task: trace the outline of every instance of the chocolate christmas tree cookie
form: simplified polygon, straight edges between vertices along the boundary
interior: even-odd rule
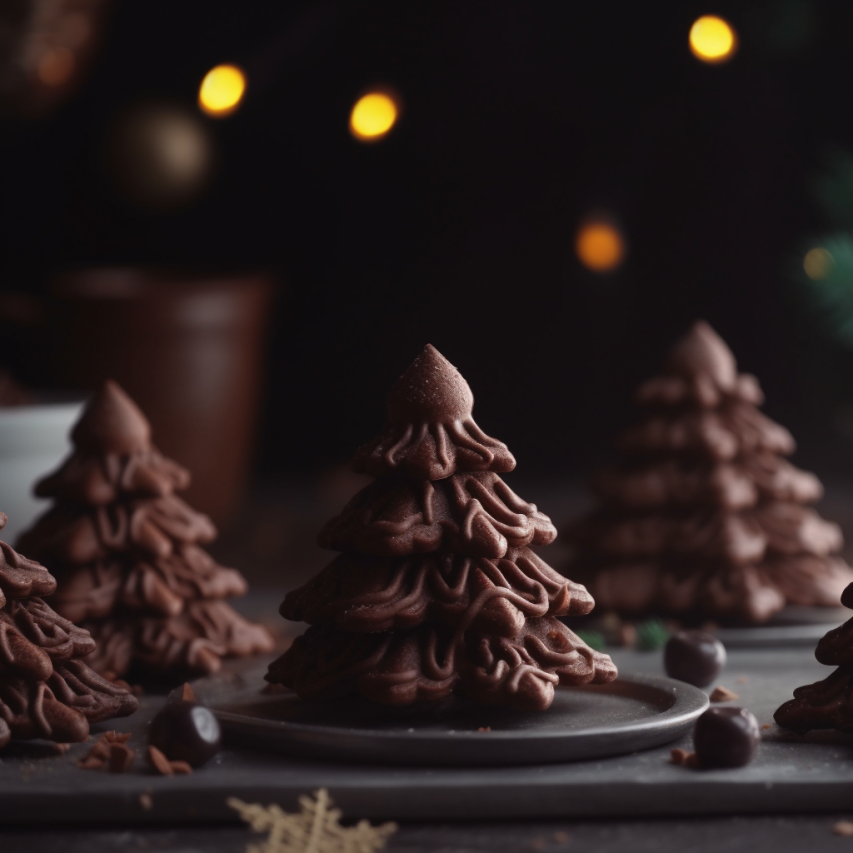
[[[130,714],[137,709],[137,699],[126,690],[105,680],[85,664],[83,659],[94,651],[95,643],[89,633],[58,615],[40,598],[55,593],[56,581],[43,566],[19,554],[4,542],[0,542],[0,747],[5,746],[11,738],[24,739],[43,738],[62,743],[79,742],[88,738],[90,723]],[[6,524],[6,516],[0,512],[0,529]]]
[[[813,729],[834,729],[846,732],[853,732],[853,618],[829,632],[819,641],[815,654],[816,659],[822,664],[838,668],[823,681],[795,689],[794,698],[786,702],[776,711],[774,718],[780,726],[803,734]],[[845,607],[853,609],[853,583],[842,592],[841,602]]]
[[[356,693],[380,703],[400,705],[441,700],[453,693],[478,701],[535,709],[550,707],[557,684],[575,685],[613,681],[617,672],[609,657],[591,649],[555,617],[589,612],[595,603],[585,588],[561,576],[532,551],[530,545],[548,545],[557,531],[544,514],[512,492],[498,474],[513,470],[516,462],[505,445],[482,432],[472,418],[473,396],[463,377],[433,346],[428,346],[396,383],[388,400],[388,420],[380,436],[357,451],[353,468],[376,476],[320,533],[319,545],[342,552],[318,576],[286,596],[280,611],[286,619],[309,622],[311,626],[270,668],[266,680],[292,688],[302,697],[332,698]]]
[[[707,323],[697,322],[671,350],[661,375],[644,383],[635,395],[643,417],[618,440],[619,462],[593,479],[593,490],[601,506],[566,533],[577,550],[570,571],[589,581],[600,607],[629,615],[655,613],[754,622],[764,621],[787,604],[835,606],[842,589],[853,580],[853,571],[837,554],[843,543],[840,529],[805,506],[823,496],[819,479],[785,460],[796,448],[791,434],[758,411],[764,399],[756,377],[738,373],[732,353]]]
[[[20,540],[19,546],[48,565],[61,582],[54,602],[59,613],[91,631],[99,647],[86,661],[100,672],[123,676],[134,663],[153,671],[213,673],[220,668],[223,656],[252,654],[273,648],[268,631],[243,619],[224,600],[244,594],[248,585],[238,571],[218,565],[200,546],[213,540],[217,533],[211,521],[187,505],[175,494],[189,484],[189,473],[152,447],[149,424],[138,408],[115,383],[107,381],[93,397],[73,431],[74,452],[56,472],[37,483],[36,494],[54,499],[55,503]]]

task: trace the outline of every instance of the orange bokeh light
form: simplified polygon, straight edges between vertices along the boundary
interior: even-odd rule
[[[577,234],[575,246],[578,258],[583,265],[594,272],[609,272],[619,267],[624,259],[626,249],[623,237],[618,229],[612,224],[605,221],[598,220],[588,222],[581,226]]]

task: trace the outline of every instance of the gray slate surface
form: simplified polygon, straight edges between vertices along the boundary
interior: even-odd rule
[[[140,761],[130,774],[119,776],[77,769],[73,764],[88,748],[79,744],[64,756],[37,758],[32,756],[4,757],[0,763],[0,823],[187,822],[234,821],[234,816],[224,803],[232,795],[251,802],[278,802],[286,808],[295,808],[298,795],[326,786],[346,816],[414,820],[656,816],[811,812],[849,809],[853,787],[853,749],[849,742],[803,742],[770,728],[755,763],[739,770],[695,771],[669,764],[669,746],[621,757],[565,764],[507,768],[413,768],[349,765],[299,760],[261,751],[225,749],[213,763],[189,777],[163,778],[149,775]],[[794,648],[766,650],[732,650],[721,682],[741,695],[737,703],[751,709],[762,723],[771,723],[773,710],[799,685],[824,677],[830,670],[814,662],[811,649]],[[144,731],[163,699],[146,697],[139,712],[116,727],[134,733],[130,744],[144,749]],[[614,657],[624,672],[661,672],[660,653],[617,652]],[[676,744],[690,749],[689,737]]]

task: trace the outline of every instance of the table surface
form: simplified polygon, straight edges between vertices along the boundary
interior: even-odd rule
[[[226,748],[213,764],[188,777],[168,779],[149,775],[141,765],[125,777],[78,770],[73,763],[87,747],[79,744],[64,756],[44,757],[26,751],[0,760],[0,843],[5,851],[87,851],[119,847],[126,850],[242,850],[254,836],[241,826],[210,827],[211,822],[234,819],[222,806],[227,795],[294,808],[297,795],[325,785],[349,818],[399,819],[403,826],[386,848],[393,851],[472,850],[660,850],[663,838],[673,850],[800,850],[853,844],[833,834],[835,821],[853,818],[853,748],[843,740],[819,738],[805,743],[774,728],[766,729],[758,759],[740,770],[694,771],[668,763],[669,746],[618,758],[525,768],[412,768],[366,767],[299,760],[242,749]],[[800,684],[824,677],[831,670],[816,663],[811,649],[796,645],[766,649],[733,649],[719,682],[741,694],[736,704],[752,709],[761,724],[772,724],[772,712]],[[621,671],[661,673],[661,652],[613,651]],[[144,729],[164,698],[148,694],[139,713],[115,725],[144,746]],[[271,598],[258,595],[249,608],[266,607]],[[139,793],[148,792],[154,807],[144,809]],[[670,745],[690,748],[689,737]]]

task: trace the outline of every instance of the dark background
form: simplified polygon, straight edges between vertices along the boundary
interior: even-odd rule
[[[604,458],[614,432],[630,418],[631,389],[657,368],[668,345],[698,316],[708,319],[732,346],[742,369],[759,375],[768,397],[766,410],[800,438],[799,461],[825,476],[853,468],[853,356],[828,339],[797,276],[809,238],[824,226],[809,189],[828,150],[853,147],[849,94],[853,71],[853,4],[839,2],[657,3],[444,2],[227,2],[125,0],[110,7],[99,48],[80,87],[54,111],[35,121],[7,116],[0,125],[3,288],[37,293],[58,269],[94,264],[168,265],[189,269],[272,270],[280,283],[271,328],[257,474],[266,479],[306,474],[342,460],[381,426],[388,387],[429,340],[460,368],[475,392],[479,425],[508,443],[528,475],[563,477],[586,471]],[[246,69],[250,87],[240,110],[227,120],[204,119],[217,147],[217,171],[195,202],[165,214],[136,210],[117,192],[102,164],[107,128],[118,112],[142,98],[166,98],[194,109],[200,80],[212,65],[231,61]],[[617,216],[630,249],[624,266],[612,275],[592,275],[574,257],[574,235],[583,216],[603,208]],[[347,117],[356,96],[374,83],[395,86],[406,107],[400,123],[380,144],[360,145],[347,132]],[[740,52],[726,65],[703,65],[690,54],[687,37],[694,18],[707,12],[726,16],[739,32]],[[0,351],[24,378],[40,352],[17,345]]]

